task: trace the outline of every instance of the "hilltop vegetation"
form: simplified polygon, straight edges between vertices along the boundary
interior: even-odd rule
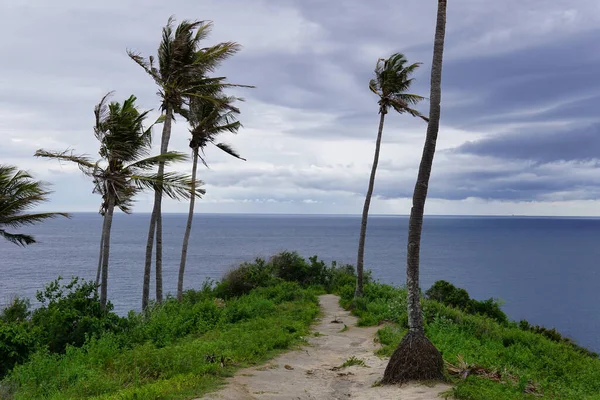
[[[213,389],[238,368],[259,363],[290,347],[302,343],[319,311],[317,295],[326,292],[340,294],[342,306],[353,304],[356,277],[352,266],[326,265],[315,257],[306,260],[295,253],[284,252],[267,260],[257,259],[227,273],[221,281],[185,292],[181,303],[171,298],[141,314],[131,313],[125,318],[101,308],[94,284],[75,281],[65,285],[58,281],[52,283],[37,297],[44,305],[31,313],[26,300],[17,300],[2,313],[0,320],[0,358],[4,378],[0,384],[0,399],[127,399],[192,398]],[[459,399],[503,399],[542,398],[600,399],[600,362],[597,355],[575,345],[554,331],[531,327],[525,322],[510,322],[493,299],[479,301],[469,298],[468,293],[440,280],[429,290],[422,302],[426,333],[445,358],[447,378],[456,385],[451,394]],[[372,281],[367,272],[363,296],[353,309],[361,325],[382,325],[376,337],[382,345],[379,356],[389,356],[407,331],[406,290]]]

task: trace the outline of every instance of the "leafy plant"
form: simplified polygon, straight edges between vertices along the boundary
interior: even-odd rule
[[[352,356],[346,360],[340,367],[340,368],[344,368],[352,366],[355,366],[368,367],[365,362],[365,361],[354,356]]]
[[[78,278],[73,278],[68,284],[61,284],[62,277],[47,285],[43,291],[37,291],[36,299],[43,305],[32,313],[31,323],[39,345],[46,348],[53,353],[63,353],[69,345],[79,347],[83,345],[87,338],[98,335],[107,331],[119,331],[125,329],[125,320],[111,312],[113,307],[111,303],[107,303],[106,310],[101,305],[95,283],[82,281]]]
[[[27,320],[31,314],[30,309],[30,303],[29,299],[17,297],[13,298],[9,304],[4,308],[0,314],[0,320],[8,323],[23,322]]]
[[[505,313],[501,310],[499,302],[492,298],[482,301],[472,300],[466,290],[459,288],[444,280],[439,280],[434,283],[431,288],[426,291],[427,298],[438,301],[449,306],[458,308],[473,314],[480,314],[492,318],[501,323],[507,323],[508,319]]]

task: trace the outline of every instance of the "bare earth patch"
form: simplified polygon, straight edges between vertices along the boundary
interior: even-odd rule
[[[388,361],[373,354],[379,346],[374,340],[378,327],[356,327],[357,319],[338,305],[339,297],[332,295],[324,295],[319,297],[323,316],[314,327],[315,336],[308,339],[309,345],[301,349],[283,354],[264,365],[241,370],[233,377],[228,380],[225,388],[202,398],[209,400],[223,399],[230,400],[273,399],[316,400],[349,399],[430,400],[440,398],[439,394],[451,388],[445,384],[437,384],[433,386],[414,383],[400,386],[373,386],[382,376]]]

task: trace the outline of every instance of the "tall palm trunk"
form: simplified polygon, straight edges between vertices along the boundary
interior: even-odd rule
[[[110,237],[115,204],[115,199],[113,194],[109,194],[107,208],[104,219],[102,238],[103,252],[102,257],[101,286],[100,301],[102,309],[106,309],[107,301],[108,273],[108,267],[110,248]]]
[[[193,221],[195,202],[195,198],[194,194],[196,189],[196,181],[198,158],[198,147],[193,147],[193,161],[191,181],[191,195],[190,199],[188,217],[185,231],[183,241],[177,288],[177,299],[181,302],[183,295],[183,288],[184,274],[186,263],[189,240]]]
[[[358,251],[356,269],[357,267],[357,278],[354,298],[357,299],[363,295],[363,282],[364,254],[365,246],[368,215],[372,196],[374,188],[375,177],[378,164],[383,130],[386,111],[385,107],[380,107],[380,120],[373,163],[369,181],[368,189],[366,195],[362,214],[361,227],[359,239]]]
[[[98,286],[100,282],[101,272],[102,262],[103,250],[104,236],[105,235],[101,234],[100,248],[99,253],[99,258],[98,262],[96,278],[95,282],[96,286]]]
[[[162,221],[161,216],[162,194],[162,190],[158,188],[155,191],[154,204],[151,216],[147,240],[146,250],[142,302],[142,309],[146,310],[149,303],[149,294],[151,274],[152,254],[154,238],[156,233],[157,244],[156,251],[157,255],[156,266],[157,301],[162,301]],[[161,154],[165,154],[168,150],[168,144],[170,139],[173,113],[171,105],[167,103],[166,111],[161,140]],[[164,163],[159,163],[158,172],[159,181],[164,175]]]
[[[161,304],[163,300],[163,291],[162,268],[162,215],[161,204],[159,204],[158,211],[156,217],[156,246],[155,261],[156,265],[155,276],[155,283],[156,287],[155,291],[157,304]],[[162,194],[161,198],[160,202],[162,202]]]
[[[440,114],[442,69],[446,16],[446,0],[439,0],[437,21],[431,77],[430,110],[429,120],[426,138],[413,197],[413,204],[409,224],[407,256],[407,278],[408,300],[409,330],[424,334],[422,314],[420,304],[419,273],[421,236],[424,210],[436,147],[436,143],[439,130]]]
[[[414,193],[409,225],[407,255],[407,289],[408,317],[409,331],[393,354],[385,371],[383,382],[388,383],[404,382],[408,380],[443,379],[443,362],[441,354],[425,336],[423,325],[423,319],[420,302],[419,275],[420,249],[421,237],[424,209],[433,162],[439,128],[440,114],[442,68],[446,18],[446,0],[438,0],[438,8],[431,76],[430,112],[426,138]]]

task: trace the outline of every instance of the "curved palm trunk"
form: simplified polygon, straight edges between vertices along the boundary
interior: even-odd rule
[[[157,303],[161,304],[163,300],[163,291],[162,268],[162,214],[161,205],[159,203],[158,211],[156,215],[156,249],[155,258],[156,266],[155,277],[156,291],[155,289]],[[160,202],[162,202],[162,194]]]
[[[369,181],[368,189],[366,195],[362,214],[361,227],[359,239],[358,251],[356,269],[357,267],[357,276],[355,292],[354,296],[355,300],[363,295],[363,280],[364,258],[367,224],[370,205],[373,192],[376,173],[379,157],[386,110],[384,108],[380,108],[380,120],[373,163]]]
[[[97,268],[97,272],[95,282],[96,286],[98,286],[100,282],[101,272],[102,262],[103,250],[104,236],[105,235],[101,234],[100,248],[99,253],[99,259]]]
[[[151,274],[152,254],[154,238],[156,233],[157,242],[156,253],[157,251],[156,269],[157,301],[162,301],[162,221],[161,216],[162,194],[162,190],[158,187],[155,192],[153,211],[151,215],[146,247],[142,303],[142,309],[146,310],[149,303],[149,294]],[[173,113],[172,107],[167,105],[165,120],[162,133],[161,142],[161,154],[168,152],[168,144],[170,139]],[[164,175],[164,163],[159,163],[158,172],[158,178],[161,180]]]
[[[180,302],[183,296],[183,288],[184,274],[186,263],[189,240],[193,221],[195,202],[195,198],[194,194],[196,189],[196,181],[198,158],[198,147],[193,148],[193,161],[191,183],[191,195],[190,199],[188,217],[185,231],[183,241],[177,288],[177,298]]]
[[[108,273],[108,265],[110,249],[110,237],[115,204],[115,200],[113,196],[109,194],[107,209],[104,217],[103,232],[101,241],[103,246],[101,279],[101,284],[100,301],[102,309],[106,309],[107,301]]]
[[[430,114],[426,138],[414,193],[409,225],[407,255],[407,266],[408,316],[409,330],[392,356],[384,374],[383,383],[394,383],[420,379],[443,379],[443,362],[441,354],[425,336],[423,325],[423,319],[420,302],[419,275],[420,249],[424,209],[435,152],[440,120],[441,87],[443,52],[444,47],[446,16],[446,0],[438,0],[438,9],[431,77]]]

